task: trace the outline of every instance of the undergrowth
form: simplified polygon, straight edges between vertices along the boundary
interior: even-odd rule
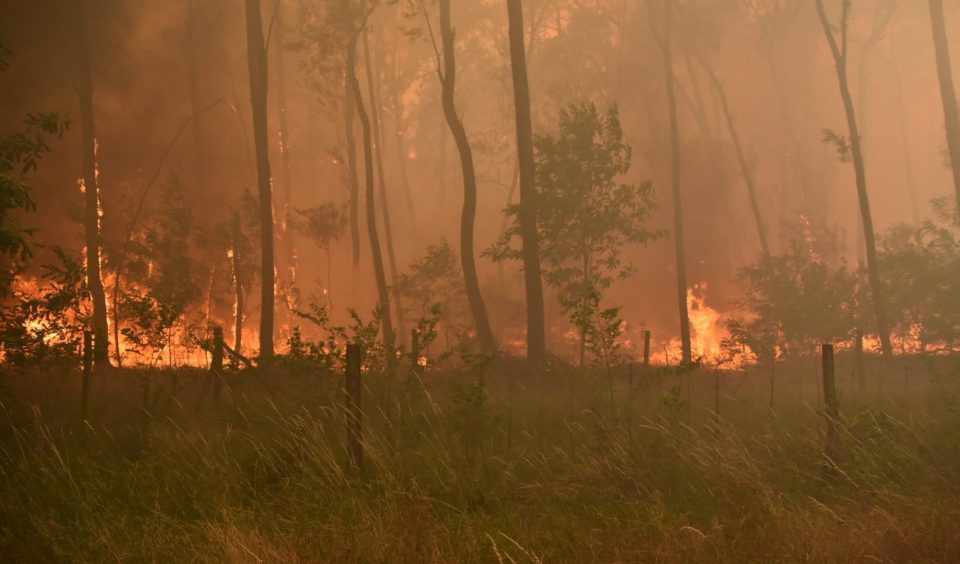
[[[364,418],[365,465],[361,474],[349,470],[345,448],[345,417],[339,376],[288,373],[281,368],[233,377],[219,405],[212,402],[205,373],[198,371],[113,372],[98,375],[91,421],[79,425],[74,407],[75,378],[58,378],[38,370],[4,376],[0,430],[0,549],[4,561],[452,562],[457,561],[514,562],[853,562],[960,562],[960,405],[948,372],[939,379],[916,372],[906,398],[897,394],[900,370],[888,371],[887,392],[844,395],[840,454],[834,461],[823,456],[823,425],[813,382],[801,369],[779,371],[781,396],[771,409],[763,374],[724,373],[716,399],[715,373],[651,371],[640,374],[629,391],[625,374],[618,375],[617,405],[609,406],[606,375],[565,368],[532,374],[519,367],[493,363],[480,378],[470,366],[452,373],[399,374],[391,381],[365,373]],[[806,395],[790,391],[791,378],[808,377]]]

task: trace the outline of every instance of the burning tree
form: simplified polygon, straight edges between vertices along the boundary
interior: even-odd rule
[[[557,293],[559,304],[580,335],[580,364],[584,363],[588,345],[594,355],[608,361],[614,339],[619,335],[619,308],[602,308],[603,294],[617,277],[626,277],[632,268],[621,260],[621,249],[627,243],[641,243],[660,237],[664,233],[646,230],[644,223],[654,207],[654,192],[649,181],[637,186],[617,181],[630,169],[631,149],[623,140],[618,111],[614,106],[602,116],[593,103],[568,105],[560,111],[559,130],[556,135],[540,135],[535,139],[537,182],[536,200],[538,209],[537,227],[541,237],[541,254],[545,280]],[[513,225],[487,254],[495,260],[520,259],[521,251],[510,247],[511,240],[521,235],[519,222],[515,220]],[[519,216],[519,205],[506,210],[516,220]]]
[[[143,356],[149,356],[150,364],[156,363],[165,352],[169,354],[175,328],[180,326],[184,335],[192,331],[184,317],[190,307],[198,303],[202,295],[200,287],[197,282],[199,266],[195,258],[197,251],[194,241],[198,234],[190,201],[186,197],[186,188],[173,176],[151,222],[131,244],[131,259],[125,262],[125,277],[135,284],[121,289],[118,297],[124,313],[116,322],[131,352]]]
[[[933,343],[952,351],[960,335],[960,242],[955,234],[958,223],[955,205],[950,204],[951,197],[934,200],[934,209],[939,221],[926,221],[916,226],[903,224],[890,228],[880,240],[879,259],[883,268],[884,282],[889,291],[892,327],[904,342],[912,342],[919,352],[926,352]]]
[[[817,343],[844,341],[853,336],[857,314],[857,280],[840,256],[835,234],[826,233],[814,238],[810,225],[805,223],[803,236],[793,238],[785,247],[787,252],[774,256],[762,255],[758,260],[742,269],[738,277],[745,290],[736,304],[743,313],[726,318],[724,322],[731,336],[724,343],[726,349],[739,353],[746,347],[762,362],[771,362],[778,354],[800,354],[814,350]]]
[[[245,7],[247,38],[248,64],[257,166],[258,196],[260,212],[261,264],[261,282],[260,358],[268,362],[274,355],[274,256],[272,192],[268,144],[267,119],[267,99],[268,81],[266,47],[264,40],[259,0],[246,0]]]

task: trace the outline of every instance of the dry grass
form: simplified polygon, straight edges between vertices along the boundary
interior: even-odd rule
[[[636,372],[632,391],[626,370],[615,375],[613,412],[606,375],[565,368],[530,375],[506,364],[489,370],[482,395],[469,371],[427,374],[422,383],[401,374],[388,383],[368,374],[365,401],[366,465],[362,477],[350,474],[346,465],[344,420],[338,379],[293,369],[233,376],[228,395],[216,406],[204,391],[206,375],[198,371],[156,372],[149,377],[133,371],[98,375],[90,426],[77,425],[77,374],[47,370],[4,374],[0,422],[0,552],[7,561],[453,562],[457,561],[516,562],[960,562],[960,374],[953,359],[898,359],[894,364],[871,360],[863,386],[841,356],[838,363],[844,417],[842,457],[832,462],[823,456],[815,359],[777,367],[771,410],[769,372],[719,373],[704,369],[686,375],[668,371]]]

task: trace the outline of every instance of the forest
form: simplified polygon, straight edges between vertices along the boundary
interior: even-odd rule
[[[959,562],[960,553],[960,116],[952,61],[960,61],[960,2],[955,0],[0,0],[0,562]]]

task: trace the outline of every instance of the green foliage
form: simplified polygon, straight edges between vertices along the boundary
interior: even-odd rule
[[[387,352],[379,336],[382,316],[380,308],[375,309],[370,322],[364,322],[358,312],[352,308],[347,310],[352,323],[347,326],[332,326],[329,315],[325,307],[310,304],[307,311],[294,311],[296,315],[312,323],[323,335],[323,341],[310,341],[304,338],[300,326],[296,327],[287,343],[289,348],[287,359],[299,362],[308,362],[322,365],[328,370],[345,370],[346,352],[346,344],[358,344],[363,352],[363,365],[365,370],[382,373],[387,365]]]
[[[10,258],[26,259],[31,254],[26,238],[33,230],[21,226],[11,212],[19,211],[34,211],[37,206],[31,196],[31,188],[29,184],[29,175],[36,170],[39,161],[50,149],[46,141],[49,136],[54,135],[61,137],[69,126],[69,121],[56,113],[28,114],[24,122],[24,130],[5,137],[0,137],[0,254]],[[1,284],[0,295],[7,290],[7,284]]]
[[[459,256],[445,239],[435,245],[428,245],[425,256],[411,264],[409,271],[400,275],[397,285],[399,292],[406,298],[403,303],[410,308],[411,317],[428,318],[436,316],[438,324],[445,334],[449,345],[451,340],[458,341],[464,338],[472,326],[471,315],[465,289]],[[424,349],[426,344],[420,343]]]
[[[433,374],[414,390],[389,390],[386,378],[365,378],[363,433],[366,465],[363,477],[350,472],[344,447],[345,416],[339,379],[294,378],[274,365],[263,379],[232,377],[229,403],[197,402],[209,376],[201,371],[155,371],[152,387],[170,390],[169,396],[149,404],[152,433],[145,434],[133,423],[144,417],[137,378],[115,377],[98,380],[96,419],[81,432],[72,404],[81,380],[73,373],[62,379],[47,369],[5,375],[0,430],[0,548],[4,561],[329,562],[857,562],[865,552],[883,562],[956,562],[960,544],[955,525],[960,517],[960,414],[951,359],[931,359],[941,369],[927,373],[927,360],[903,359],[919,386],[935,377],[939,385],[913,389],[911,412],[897,391],[899,376],[878,368],[887,397],[863,396],[864,410],[848,407],[840,427],[844,449],[833,476],[822,473],[823,417],[808,407],[815,391],[809,362],[781,372],[783,386],[794,385],[771,418],[763,387],[731,384],[723,393],[720,418],[712,415],[713,381],[704,373],[659,373],[638,397],[634,419],[603,419],[591,394],[565,394],[568,383],[598,384],[587,369],[530,376],[548,382],[544,390],[522,385],[520,374],[492,373],[482,390],[458,372]],[[390,413],[398,404],[408,416],[399,422]],[[795,386],[806,379],[806,397]],[[330,394],[311,394],[322,385]]]
[[[938,218],[936,222],[928,220],[916,226],[902,224],[891,227],[880,239],[878,251],[884,285],[887,291],[890,314],[894,332],[904,338],[916,340],[920,351],[935,343],[952,351],[960,337],[960,244],[955,233],[958,225],[953,196],[934,201],[934,211]]]
[[[633,267],[621,261],[621,250],[628,243],[643,243],[663,236],[662,232],[646,230],[645,223],[654,207],[654,192],[649,181],[638,186],[623,183],[618,180],[630,170],[631,148],[624,141],[617,108],[613,107],[601,116],[593,103],[567,105],[561,110],[557,135],[539,135],[535,140],[537,189],[535,201],[545,282],[556,290],[560,306],[594,353],[608,361],[620,329],[616,308],[602,309],[603,294],[617,278],[627,277]],[[520,208],[517,204],[505,212],[514,219],[513,224],[485,255],[495,260],[520,259],[520,250],[511,246],[511,242],[520,236],[518,219]]]
[[[89,313],[86,306],[89,296],[85,282],[85,271],[79,257],[73,256],[56,246],[52,250],[59,263],[44,265],[42,278],[34,280],[18,279],[22,283],[13,289],[12,305],[0,308],[0,354],[5,362],[22,365],[28,363],[55,360],[75,361],[79,352]]]
[[[330,244],[343,236],[348,221],[348,217],[346,209],[331,202],[326,202],[317,206],[297,211],[301,219],[295,226],[299,232],[325,250],[329,250]]]
[[[852,147],[849,138],[830,129],[823,129],[823,142],[834,147],[837,153],[840,162],[846,163],[850,161],[852,157]]]
[[[157,362],[170,343],[174,327],[180,323],[187,332],[195,332],[196,327],[186,324],[185,315],[189,308],[197,303],[202,294],[197,281],[199,268],[195,256],[195,227],[192,207],[187,199],[185,188],[176,177],[172,177],[159,206],[152,216],[152,221],[135,240],[131,248],[130,259],[126,261],[126,279],[133,284],[125,285],[120,294],[121,332],[128,342],[130,351],[148,358],[151,364]]]
[[[856,298],[856,278],[838,256],[837,247],[831,243],[830,234],[823,234],[820,241],[825,243],[817,249],[808,230],[806,238],[797,238],[790,241],[786,252],[780,256],[762,257],[740,271],[738,278],[744,289],[737,304],[742,314],[729,317],[724,322],[731,335],[725,344],[726,349],[738,352],[746,347],[763,360],[771,360],[778,350],[783,354],[803,354],[813,351],[816,344],[848,340],[853,334],[858,309]]]

